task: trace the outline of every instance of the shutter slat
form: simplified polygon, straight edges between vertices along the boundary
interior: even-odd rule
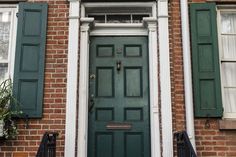
[[[14,74],[13,89],[13,93],[19,102],[24,113],[25,114],[32,118],[38,118],[42,116],[43,92],[44,70],[45,47],[46,41],[46,34],[47,12],[47,3],[19,3],[18,25],[17,32],[17,39],[16,48],[15,63]]]
[[[195,117],[222,117],[222,107],[221,88],[220,79],[219,62],[218,45],[217,34],[216,11],[216,5],[213,3],[194,3],[190,5],[191,28],[192,52],[192,56],[193,78],[194,95]]]

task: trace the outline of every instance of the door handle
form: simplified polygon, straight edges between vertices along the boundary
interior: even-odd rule
[[[94,99],[94,95],[92,94],[89,100],[89,109],[88,109],[91,114],[93,108],[95,104]]]

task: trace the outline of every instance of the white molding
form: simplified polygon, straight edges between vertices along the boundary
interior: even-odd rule
[[[109,23],[105,24],[95,24],[93,29],[90,33],[90,36],[128,36],[141,35],[146,36],[148,35],[148,31],[143,26],[143,24],[119,24],[113,23],[115,24]]]
[[[100,7],[127,7],[125,8],[134,7],[151,7],[157,3],[153,2],[105,2],[91,3],[87,2],[89,3],[83,3],[84,7],[86,8],[90,7],[88,8],[93,7],[95,8]]]
[[[195,139],[194,123],[193,104],[193,99],[192,80],[191,61],[190,41],[189,28],[189,20],[188,14],[189,16],[188,9],[188,1],[186,0],[181,0],[181,18],[182,38],[182,47],[183,51],[184,71],[184,89],[185,101],[186,127],[187,132],[194,149],[196,150]]]
[[[85,8],[92,8],[94,9],[103,7],[106,8],[110,8],[114,7],[112,8],[118,7],[127,8],[131,7],[138,8],[142,8],[149,7],[151,9],[152,13],[152,17],[155,17],[156,13],[156,2],[103,2],[93,3],[89,2],[87,3],[83,3],[81,6],[81,17],[85,17],[86,13],[85,14],[86,10]]]
[[[171,94],[170,76],[170,72],[169,41],[169,36],[168,15],[168,2],[166,1],[162,1],[158,0],[158,19],[159,45],[160,67],[160,84],[161,106],[161,111],[162,139],[162,156],[165,157],[173,157],[173,138],[172,119],[172,115]]]
[[[159,103],[158,94],[158,55],[157,46],[158,48],[157,41],[157,19],[155,18],[150,17],[148,18],[143,18],[144,24],[146,24],[148,28],[149,32],[149,76],[150,100],[150,116],[151,136],[151,156],[154,157],[160,157],[161,155],[160,136],[160,129],[159,110],[158,101]]]
[[[13,20],[13,24],[11,29],[12,31],[11,37],[12,41],[11,40],[11,45],[8,45],[11,47],[10,50],[11,48],[10,52],[11,50],[10,57],[10,71],[9,73],[12,80],[14,77],[14,71],[15,59],[16,43],[17,31],[17,27],[18,19],[16,15],[17,15],[18,10],[18,6],[15,6],[15,7],[12,12],[13,16],[12,18]]]
[[[89,77],[88,79],[89,71],[89,33],[90,27],[94,19],[92,18],[81,18],[81,24],[80,38],[81,36],[80,43],[80,59],[79,80],[79,99],[78,120],[78,135],[77,152],[77,156],[80,157],[87,157],[87,149],[88,129],[88,103]]]
[[[18,10],[18,5],[16,4],[0,4],[1,12],[3,8],[9,9],[10,8],[14,8],[12,9],[17,8]]]
[[[78,53],[79,31],[79,13],[80,5],[79,1],[70,1],[69,20],[69,30],[68,51],[68,55],[67,76],[67,86],[66,107],[66,116],[65,137],[65,141],[64,156],[67,157],[74,157],[75,155],[76,130],[76,115],[77,107],[76,109],[77,99],[77,94],[78,76],[77,78],[78,72]],[[75,17],[76,18],[71,18],[71,17]]]

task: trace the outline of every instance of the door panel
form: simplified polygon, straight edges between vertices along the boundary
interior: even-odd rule
[[[89,93],[90,97],[89,112],[89,124],[88,157],[150,157],[150,145],[149,100],[148,66],[147,37],[91,37],[90,46]]]

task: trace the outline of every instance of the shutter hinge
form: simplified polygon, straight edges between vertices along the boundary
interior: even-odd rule
[[[17,19],[19,16],[19,12],[17,12],[16,15]]]

